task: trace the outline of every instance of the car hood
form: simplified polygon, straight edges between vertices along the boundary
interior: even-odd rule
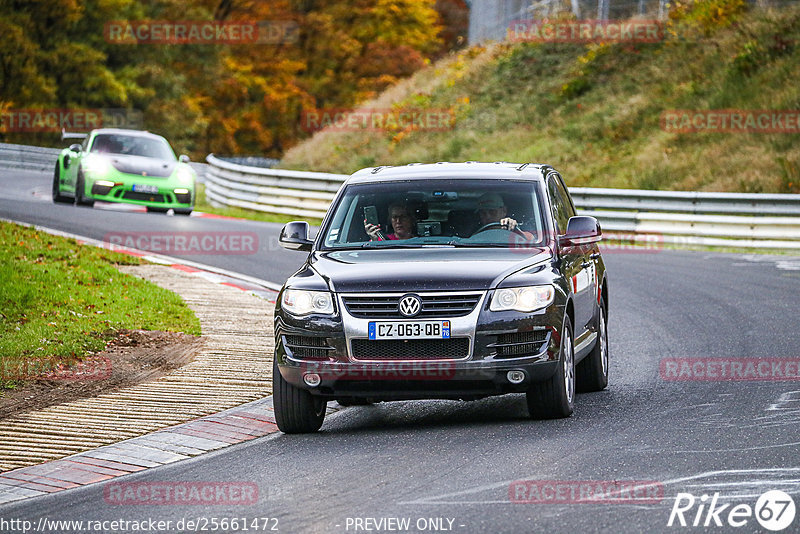
[[[376,250],[357,250],[316,252],[311,255],[309,262],[314,271],[327,280],[331,288],[337,292],[358,292],[381,291],[391,292],[443,290],[486,290],[494,287],[509,275],[550,258],[550,250],[545,248],[507,249],[424,248],[420,249]]]
[[[106,156],[114,167],[114,168],[123,173],[151,177],[168,177],[172,175],[178,162],[146,157],[114,154]]]

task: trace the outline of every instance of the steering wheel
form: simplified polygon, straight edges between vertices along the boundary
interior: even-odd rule
[[[492,222],[482,226],[475,231],[474,231],[472,235],[475,235],[482,232],[493,229],[500,229],[508,231],[512,231],[506,228],[499,222]]]

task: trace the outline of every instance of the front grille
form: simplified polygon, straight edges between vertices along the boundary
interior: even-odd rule
[[[291,352],[294,357],[300,359],[328,359],[328,352],[335,349],[327,344],[327,338],[310,336],[286,335],[284,338],[284,344]]]
[[[139,192],[129,191],[125,191],[122,196],[124,199],[145,201],[161,203],[165,203],[164,195],[160,194],[151,194]]]
[[[541,351],[543,344],[547,341],[548,330],[535,330],[532,331],[501,334],[497,336],[497,341],[493,346],[496,348],[498,357],[506,357],[535,354]]]
[[[463,359],[469,355],[469,338],[453,338],[451,339],[404,340],[378,340],[356,339],[352,340],[352,354],[355,359],[368,360],[424,360],[447,359]]]
[[[422,301],[422,309],[413,319],[435,317],[455,317],[467,315],[472,311],[480,300],[482,293],[471,293],[469,294],[448,294],[428,295],[422,294],[418,295]],[[372,295],[370,296],[343,296],[343,302],[348,312],[354,317],[368,319],[406,318],[399,313],[398,304],[399,300],[403,295],[384,296],[380,295]]]

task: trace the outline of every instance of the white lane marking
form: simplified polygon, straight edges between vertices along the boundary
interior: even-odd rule
[[[800,390],[795,390],[782,393],[776,402],[772,404],[766,409],[767,411],[793,409],[800,409]],[[791,403],[799,403],[795,405],[791,405]]]
[[[778,270],[796,271],[800,271],[800,258],[790,256],[780,257],[782,256],[749,254],[747,255],[742,255],[740,258],[751,264],[760,263],[772,263]],[[732,265],[746,265],[746,263],[737,262]]]
[[[751,479],[743,478],[738,482],[739,486],[744,486],[747,490],[746,484],[752,484],[758,486],[771,484],[777,487],[786,485],[787,493],[800,494],[800,487],[795,482],[794,478],[789,479],[780,477],[794,477],[800,474],[800,467],[790,467],[788,468],[771,468],[709,471],[698,474],[670,479],[660,482],[663,487],[675,486],[682,483],[730,476],[734,477],[754,475],[758,478]],[[520,477],[513,479],[479,486],[470,489],[407,501],[398,502],[402,505],[447,505],[470,504],[513,504],[510,499],[498,500],[478,500],[474,501],[456,500],[439,500],[464,495],[469,495],[501,488],[507,489],[512,483],[522,480],[542,480],[541,474],[528,477]],[[690,487],[713,487],[717,482],[712,480],[705,484],[695,484]],[[608,503],[597,503],[606,507]],[[620,506],[625,503],[619,503],[614,506]],[[777,475],[777,477],[767,477],[770,475]],[[724,497],[729,498],[734,496],[727,495]],[[669,498],[665,493],[665,499]],[[637,506],[642,507],[641,503]]]

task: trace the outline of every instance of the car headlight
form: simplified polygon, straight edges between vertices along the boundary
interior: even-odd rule
[[[288,289],[284,291],[281,302],[283,308],[294,315],[307,315],[312,313],[329,315],[334,313],[333,301],[331,293],[322,291],[312,291]]]
[[[185,167],[180,167],[177,172],[177,179],[181,182],[186,183],[190,183],[194,180],[194,176],[193,172],[189,169]]]
[[[513,310],[523,312],[531,312],[548,306],[554,301],[555,291],[553,285],[542,285],[513,288],[505,288],[496,290],[492,298],[490,306],[490,311],[500,311]]]
[[[84,172],[94,174],[100,174],[108,172],[111,168],[110,163],[105,157],[91,155],[84,158],[81,165]]]

